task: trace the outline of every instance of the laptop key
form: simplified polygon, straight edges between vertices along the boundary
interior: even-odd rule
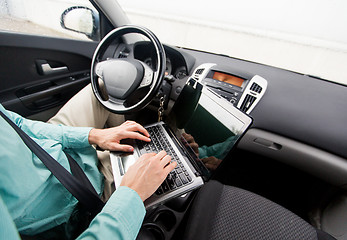
[[[178,187],[182,186],[182,183],[180,179],[178,178],[177,177],[175,181],[176,183],[177,188]]]
[[[177,174],[176,171],[173,170],[171,173],[171,175],[173,179],[177,178]]]
[[[164,181],[161,186],[162,186],[163,191],[166,192],[170,190],[169,186],[166,181],[165,179]]]
[[[181,179],[183,184],[187,184],[188,182],[188,181],[184,174],[182,173],[180,174],[179,175],[180,179]]]
[[[177,188],[175,182],[175,181],[172,177],[169,181],[167,178],[167,182],[171,190],[176,189]]]
[[[164,194],[163,193],[163,191],[160,185],[159,187],[156,191],[155,193],[158,195]]]

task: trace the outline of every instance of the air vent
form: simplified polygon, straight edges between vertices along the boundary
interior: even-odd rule
[[[201,69],[197,69],[195,72],[195,74],[199,74],[198,75],[202,74],[205,69],[203,68],[199,68]]]
[[[255,91],[253,92],[261,93],[262,89],[262,87],[255,83],[254,82],[251,86],[250,90]]]
[[[199,81],[200,75],[204,72],[205,68],[200,68],[196,70],[193,76],[193,78],[197,81]]]
[[[211,63],[206,63],[202,64],[196,68],[195,69],[190,77],[199,82],[200,82],[204,81],[203,80],[209,72],[212,67],[216,65],[217,64]]]
[[[265,93],[267,88],[267,80],[263,78],[258,75],[255,75],[250,81],[247,85],[241,96],[241,97],[237,104],[237,107],[248,114],[250,114],[250,113],[259,102]]]
[[[129,54],[130,53],[120,52],[119,56],[117,57],[120,58],[127,58]]]
[[[241,111],[246,112],[248,111],[253,104],[257,98],[249,94],[247,94],[240,108]]]

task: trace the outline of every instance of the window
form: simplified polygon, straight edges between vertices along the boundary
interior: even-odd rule
[[[72,39],[87,40],[91,41],[100,39],[99,26],[99,17],[97,11],[88,0],[0,0],[0,30],[47,36]]]
[[[260,1],[256,0],[220,0],[208,1],[194,0],[188,1],[184,0],[166,1],[164,5],[161,0],[117,0],[124,10],[133,24],[144,25],[153,31],[163,43],[200,50],[223,54],[238,58],[266,64],[298,72],[315,76],[347,85],[347,33],[346,29],[347,23],[347,1],[343,0],[264,0]]]

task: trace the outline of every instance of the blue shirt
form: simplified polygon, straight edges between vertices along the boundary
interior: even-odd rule
[[[22,234],[31,235],[50,229],[67,221],[76,205],[77,201],[60,183],[35,155],[26,146],[20,137],[4,119],[0,116],[0,188],[1,204],[5,205],[0,208],[1,217],[3,209],[7,209],[16,227]],[[77,162],[85,172],[97,192],[102,193],[102,176],[98,170],[96,153],[87,140],[91,128],[79,128],[45,123],[26,119],[15,113],[5,110],[0,103],[0,111],[4,112],[12,121],[31,137],[65,168],[70,171],[68,160],[62,150],[66,150]],[[109,200],[104,209],[94,220],[90,227],[83,236],[105,236],[136,236],[143,219],[145,212],[143,204],[137,193],[128,188],[124,187],[118,189]],[[121,219],[123,215],[133,223],[129,225]],[[101,234],[100,228],[106,228]],[[131,211],[127,204],[131,203]],[[125,231],[129,235],[124,235]],[[1,221],[5,221],[2,217]]]

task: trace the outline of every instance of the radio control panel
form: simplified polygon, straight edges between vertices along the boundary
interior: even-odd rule
[[[265,92],[267,87],[267,80],[257,75],[253,75],[242,73],[235,73],[226,71],[224,67],[219,67],[213,63],[207,63],[201,65],[195,69],[193,74],[191,77],[209,88],[219,95],[226,99],[230,102],[236,107],[243,111],[243,112],[250,113],[261,99]]]

